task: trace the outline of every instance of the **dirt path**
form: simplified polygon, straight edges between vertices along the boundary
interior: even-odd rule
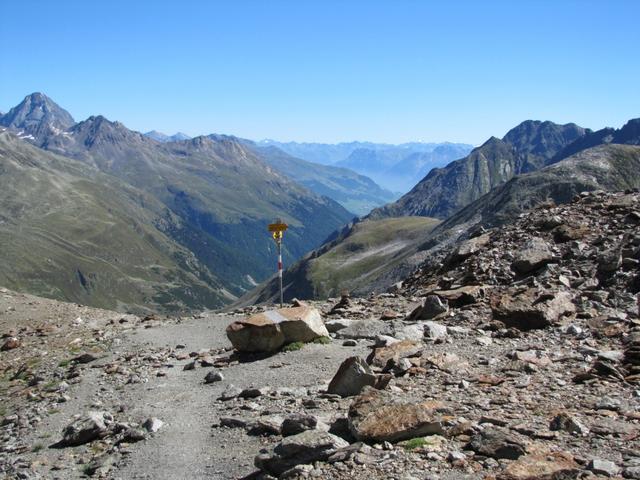
[[[343,347],[338,340],[329,345],[310,344],[298,351],[279,354],[250,363],[236,364],[222,370],[225,380],[212,384],[203,384],[203,378],[210,369],[203,368],[183,372],[183,367],[189,360],[176,362],[173,368],[167,369],[167,377],[151,377],[148,383],[135,385],[123,392],[122,401],[131,406],[129,417],[157,417],[166,423],[157,434],[145,442],[136,445],[125,459],[125,465],[114,472],[114,478],[124,479],[131,478],[167,479],[186,478],[218,478],[223,479],[240,478],[254,471],[253,459],[260,448],[271,443],[268,437],[247,436],[244,429],[212,428],[212,426],[236,401],[222,402],[216,400],[231,383],[242,389],[252,387],[317,387],[331,379],[341,361],[349,355],[365,353],[365,347]],[[185,345],[187,352],[229,346],[224,330],[232,319],[228,317],[207,316],[201,319],[186,320],[179,324],[147,329],[138,329],[126,335],[123,349],[130,350]],[[255,412],[247,412],[246,418],[254,418],[259,415]]]

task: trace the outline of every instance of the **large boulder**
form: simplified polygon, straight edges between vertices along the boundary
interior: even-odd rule
[[[570,293],[565,291],[547,292],[540,292],[533,287],[524,291],[512,289],[500,295],[495,295],[491,300],[491,306],[494,317],[509,326],[524,330],[538,329],[557,324],[565,317],[570,317],[576,313],[576,306],[572,303],[573,298]]]
[[[244,320],[236,321],[227,327],[227,335],[236,350],[243,352],[272,352],[277,350],[287,343],[296,342],[308,342],[316,338],[329,335],[318,310],[307,306],[296,307],[269,311],[254,315]]]
[[[327,432],[319,430],[307,430],[299,434],[286,437],[270,451],[264,451],[255,458],[254,463],[257,468],[272,475],[278,476],[297,465],[308,464],[318,461],[325,461],[338,450],[349,445],[345,440]]]
[[[369,366],[364,360],[359,357],[348,357],[340,366],[337,372],[329,384],[327,392],[331,394],[336,394],[345,397],[356,395],[360,393],[364,387],[369,386],[380,389],[385,388],[391,379],[391,375],[378,375],[374,374]]]
[[[359,396],[355,398],[349,409],[348,415],[349,425],[352,434],[359,440],[367,442],[396,442],[426,435],[444,434],[440,413],[444,409],[442,402],[432,401],[409,402],[400,400],[388,392],[377,390],[367,387]]]

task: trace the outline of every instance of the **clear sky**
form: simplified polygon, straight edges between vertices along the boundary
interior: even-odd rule
[[[365,140],[395,143],[414,140],[480,143],[491,135],[500,136],[524,119],[548,119],[559,123],[574,122],[586,127],[621,126],[628,118],[640,117],[640,1],[632,0],[391,1],[269,0],[252,1],[70,0],[0,0],[0,111],[5,112],[32,91],[43,91],[79,120],[98,113],[136,130],[184,131],[189,134],[226,133],[250,138],[326,142]]]

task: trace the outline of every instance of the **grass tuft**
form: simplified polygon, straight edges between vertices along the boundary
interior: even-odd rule
[[[413,450],[424,446],[428,443],[427,442],[424,437],[418,437],[407,441],[403,443],[403,447],[407,450]]]
[[[301,349],[305,346],[304,342],[293,342],[284,346],[282,349],[283,352],[287,352],[296,351]]]
[[[329,337],[323,336],[315,339],[313,341],[314,344],[322,344],[324,345],[332,343],[331,342],[331,338]]]

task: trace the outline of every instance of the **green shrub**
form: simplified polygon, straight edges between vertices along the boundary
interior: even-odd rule
[[[330,337],[322,336],[323,337],[319,337],[313,340],[313,343],[318,344],[322,344],[324,345],[329,344],[331,343],[331,339]]]

